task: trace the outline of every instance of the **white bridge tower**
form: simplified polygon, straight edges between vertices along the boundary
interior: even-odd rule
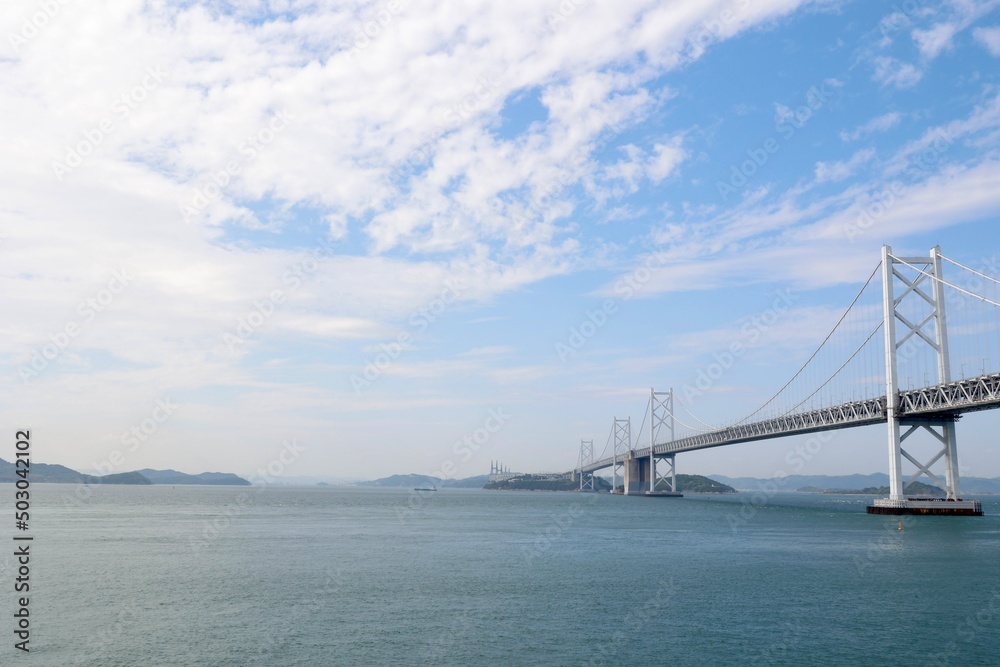
[[[962,513],[965,504],[961,500],[955,423],[958,417],[952,413],[930,418],[909,418],[900,413],[898,363],[902,353],[903,358],[911,357],[924,345],[929,346],[936,356],[938,385],[951,384],[946,307],[940,246],[931,250],[929,257],[896,257],[889,246],[884,246],[882,256],[884,318],[883,323],[886,359],[886,407],[888,430],[889,470],[889,498],[875,500],[868,512],[882,514],[940,514]],[[904,487],[924,475],[946,491],[948,504],[909,499],[904,494]],[[901,447],[902,443],[921,430],[931,433],[939,446],[925,463]],[[904,484],[902,468],[903,458],[913,464],[917,469]],[[908,299],[921,299],[924,303],[919,309],[911,308],[903,312],[900,307]],[[944,464],[944,481],[930,469],[942,459]],[[903,290],[896,294],[897,283]]]

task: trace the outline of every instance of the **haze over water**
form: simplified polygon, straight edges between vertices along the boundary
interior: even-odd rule
[[[246,489],[215,487],[93,487],[93,497],[80,507],[64,503],[73,486],[39,484],[35,489],[32,651],[26,665],[577,665],[586,664],[995,665],[1000,649],[1000,499],[985,498],[983,518],[908,517],[901,532],[896,518],[865,515],[863,497],[779,493],[760,506],[745,506],[749,494],[658,499],[567,493],[528,493],[442,490],[412,502],[409,490],[353,489]],[[3,596],[3,614],[10,619],[10,596]]]

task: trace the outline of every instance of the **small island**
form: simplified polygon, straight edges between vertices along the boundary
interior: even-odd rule
[[[701,475],[677,474],[676,479],[677,491],[684,493],[711,494],[725,494],[738,493],[735,488],[712,479]]]
[[[841,495],[865,495],[888,496],[890,492],[888,486],[870,487],[859,489],[832,489],[813,486],[807,486],[797,489],[797,492],[806,493],[815,493]],[[911,496],[917,496],[927,498],[944,498],[947,494],[941,488],[918,481],[914,481],[904,487],[904,494]]]
[[[548,476],[539,476],[527,474],[505,480],[487,483],[483,488],[487,490],[551,491],[580,491],[580,481],[567,478],[553,479]],[[700,475],[680,474],[676,476],[677,493],[717,494],[736,493],[736,489],[720,482]],[[594,476],[594,487],[596,491],[611,492],[611,484],[605,478]],[[623,488],[619,485],[618,492],[622,492]]]
[[[545,491],[579,491],[580,481],[567,478],[553,479],[545,477],[527,474],[505,480],[487,483],[483,488],[487,490]],[[607,492],[611,490],[611,484],[601,477],[594,477],[594,490]]]

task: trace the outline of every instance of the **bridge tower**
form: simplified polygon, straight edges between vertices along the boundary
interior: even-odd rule
[[[657,437],[661,435],[661,428],[670,436],[665,441],[673,442],[675,438],[674,405],[673,389],[663,392],[657,392],[650,388],[650,455],[649,468],[651,472],[649,476],[649,494],[657,493],[658,486],[669,485],[670,493],[676,493],[675,464],[675,454],[664,455],[658,459],[653,455]],[[667,464],[669,468],[666,475],[659,475],[657,468],[657,461]],[[664,437],[659,438],[664,442]]]
[[[632,449],[631,436],[631,418],[621,419],[615,418],[613,425],[613,433],[614,441],[612,471],[612,494],[617,492],[619,476],[624,481],[625,472],[624,470],[626,455]]]
[[[919,510],[920,501],[908,501],[904,494],[904,487],[924,474],[945,490],[949,501],[960,501],[960,487],[955,423],[956,415],[946,415],[932,419],[910,419],[900,415],[898,372],[899,356],[911,357],[922,344],[929,346],[936,355],[939,385],[951,383],[946,307],[940,246],[931,250],[929,257],[895,257],[890,246],[884,246],[882,257],[884,319],[883,324],[886,358],[886,382],[889,464],[889,498],[876,500],[869,513],[932,513]],[[920,430],[930,432],[942,448],[924,464],[904,449],[901,444]],[[907,299],[920,298],[925,304],[917,317],[909,316],[900,311],[900,305]],[[918,469],[904,484],[901,462],[904,458]],[[945,481],[931,471],[931,467],[944,458]],[[904,289],[896,296],[897,282]]]
[[[580,491],[593,491],[595,490],[593,473],[584,473],[583,467],[593,462],[593,440],[581,440],[580,457]]]

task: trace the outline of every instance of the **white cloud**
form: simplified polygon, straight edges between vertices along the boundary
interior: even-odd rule
[[[917,84],[923,75],[922,71],[910,63],[906,63],[894,58],[885,56],[875,57],[875,71],[872,78],[884,86],[890,85],[900,89],[910,88]]]
[[[658,183],[668,177],[687,156],[686,152],[682,147],[682,142],[679,137],[666,144],[654,144],[653,153],[647,166],[647,175],[654,183]]]
[[[874,133],[887,131],[898,125],[902,118],[902,114],[898,112],[889,112],[873,119],[849,132],[843,130],[839,136],[843,142],[854,141]]]
[[[648,151],[630,144],[620,148],[628,157],[605,168],[604,173],[605,178],[624,182],[628,192],[636,192],[643,179],[658,184],[674,173],[677,167],[689,156],[683,147],[683,138],[678,136],[661,143],[657,142]]]
[[[102,288],[113,268],[126,267],[136,278],[33,383],[0,390],[8,421],[41,423],[52,430],[53,460],[78,465],[100,459],[159,392],[185,391],[191,396],[160,450],[142,454],[157,467],[176,467],[183,456],[212,468],[231,469],[233,459],[267,462],[271,445],[289,437],[287,416],[294,413],[296,429],[340,453],[329,465],[371,466],[367,443],[417,439],[415,452],[460,410],[498,395],[524,401],[524,386],[567,371],[519,359],[502,334],[521,325],[522,312],[498,326],[476,326],[475,349],[436,360],[425,339],[405,351],[371,394],[355,395],[346,381],[382,343],[411,328],[414,314],[436,302],[449,280],[462,284],[459,296],[426,332],[435,337],[449,317],[463,324],[496,322],[476,307],[548,278],[593,266],[596,252],[580,228],[581,211],[595,201],[658,183],[672,186],[697,147],[685,127],[666,127],[651,137],[627,132],[675,103],[663,88],[663,76],[744,29],[767,27],[805,3],[799,0],[734,3],[730,0],[678,3],[631,0],[615,3],[580,3],[564,23],[548,25],[549,4],[522,1],[447,7],[413,0],[371,41],[356,37],[378,6],[304,3],[296,20],[268,16],[259,2],[249,9],[124,0],[111,13],[86,0],[61,5],[60,12],[15,55],[1,61],[0,120],[13,131],[0,156],[6,330],[0,346],[7,359],[22,360],[78,315],[76,306]],[[608,218],[635,218],[609,232],[633,226],[672,249],[643,294],[732,284],[734,280],[809,276],[818,283],[855,279],[868,254],[831,252],[829,240],[791,241],[807,225],[815,236],[866,189],[853,186],[820,201],[806,201],[798,189],[774,202],[767,182],[729,212],[696,202],[669,201],[678,219],[645,229],[658,205],[611,201]],[[913,201],[960,220],[990,205],[993,183],[975,164],[910,191]],[[234,355],[221,340],[274,289],[286,300]],[[502,114],[506,103],[535,95],[547,116],[515,134]],[[168,75],[123,114],[115,104],[159,65]],[[915,84],[920,75],[912,65],[888,62],[883,85]],[[178,208],[199,190],[214,190],[193,224],[184,224]],[[88,155],[59,182],[51,165],[82,145]],[[861,154],[823,165],[823,181],[861,166]],[[437,410],[422,437],[418,414],[385,421],[382,410]],[[7,8],[15,29],[38,2],[27,0]],[[867,123],[858,138],[897,124],[888,114]],[[278,133],[268,129],[270,119],[286,108],[294,120]],[[305,267],[310,248],[333,238],[312,270]],[[942,196],[944,184],[967,197],[968,210]],[[114,122],[93,147],[87,142],[106,117]],[[456,377],[472,379],[470,392],[444,383]],[[379,416],[362,426],[351,418],[360,410]],[[632,145],[616,156],[609,135]],[[943,224],[920,216],[920,225]]]
[[[988,50],[994,56],[1000,57],[1000,27],[992,27],[988,28],[978,28],[973,31],[974,38]]]
[[[816,164],[815,171],[815,177],[818,182],[839,181],[843,180],[854,174],[858,167],[870,161],[875,155],[874,149],[864,149],[856,153],[848,160],[828,163],[820,162]]]
[[[917,29],[912,32],[912,36],[923,56],[929,59],[934,59],[943,51],[951,48],[953,38],[959,29],[958,25],[951,23],[941,23],[925,30]]]
[[[823,287],[854,281],[872,268],[871,244],[887,238],[907,237],[978,220],[1000,209],[1000,157],[996,129],[1000,124],[1000,95],[973,109],[967,117],[927,129],[918,139],[905,144],[884,159],[869,181],[849,180],[840,191],[818,198],[811,182],[785,191],[781,196],[743,204],[729,211],[702,211],[701,219],[682,226],[665,222],[659,239],[667,261],[654,272],[638,296],[647,298],[665,292],[709,290],[737,283],[787,281],[805,288]],[[875,157],[872,148],[856,152],[847,162],[817,165],[816,183],[838,181]],[[965,163],[944,159],[950,148],[979,138],[993,138],[994,144],[982,146],[983,154]],[[887,201],[886,191],[895,183],[896,190],[886,211],[860,227],[857,221],[869,203]],[[597,294],[613,296],[614,279]]]

